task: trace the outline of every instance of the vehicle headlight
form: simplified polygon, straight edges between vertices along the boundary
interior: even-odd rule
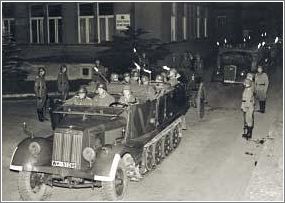
[[[90,162],[94,162],[96,155],[96,154],[95,150],[89,147],[86,147],[83,151],[83,157],[86,161]]]
[[[243,76],[246,74],[243,72],[241,72],[240,75]]]
[[[216,70],[216,74],[219,75],[220,74],[219,69],[217,72]]]
[[[39,154],[41,150],[41,147],[39,143],[37,142],[32,142],[31,144],[30,142],[29,149],[30,153],[34,156],[40,155]]]

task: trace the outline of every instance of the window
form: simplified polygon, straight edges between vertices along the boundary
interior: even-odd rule
[[[187,30],[187,24],[188,8],[187,3],[184,3],[183,7],[184,9],[182,20],[183,36],[183,40],[187,40],[187,33],[188,35]]]
[[[171,21],[171,41],[175,41],[177,40],[176,31],[176,27],[177,11],[177,5],[174,1],[172,4],[172,8]]]
[[[95,42],[94,29],[94,4],[92,3],[80,3],[78,7],[78,11],[79,15],[78,20],[78,27],[79,25],[78,32],[78,37],[79,43],[84,43],[86,44]]]
[[[2,21],[3,30],[2,28],[3,33],[1,34],[6,34],[12,36],[10,37],[14,37],[15,35],[15,22],[14,18],[3,18]]]
[[[200,33],[201,20],[200,15],[200,6],[199,5],[195,8],[197,9],[196,12],[197,17],[196,18],[197,23],[196,24],[196,36],[199,40],[200,36],[201,38]]]
[[[105,41],[112,41],[112,37],[114,33],[114,22],[113,7],[113,3],[98,3],[98,14],[99,12],[98,21],[99,22],[98,29],[98,41],[99,43]]]
[[[208,10],[206,7],[205,9],[204,24],[204,37],[207,38],[208,36]]]
[[[44,15],[43,6],[39,5],[33,5],[35,6],[31,6],[30,15],[30,42],[33,43],[40,44],[44,43],[44,38],[43,25]]]
[[[90,69],[88,68],[81,68],[81,73],[84,78],[89,78],[90,76]]]
[[[48,25],[47,23],[48,29],[48,43],[61,43],[62,41],[62,24],[61,9],[61,5],[49,5],[48,8]]]

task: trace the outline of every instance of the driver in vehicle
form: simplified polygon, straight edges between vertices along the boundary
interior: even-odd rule
[[[128,85],[127,85],[123,87],[123,95],[120,97],[119,102],[120,103],[124,104],[135,103],[137,102],[136,98],[132,95],[131,91],[131,87]]]
[[[119,75],[115,73],[113,73],[111,74],[110,83],[118,84],[119,82],[120,84],[119,79]]]
[[[88,105],[86,106],[90,105],[91,107],[92,103],[92,99],[88,97],[87,96],[87,91],[86,87],[81,87],[78,92],[75,96],[68,100],[67,99],[64,105]]]
[[[97,87],[98,96],[97,94],[93,99],[93,105],[96,106],[104,106],[108,107],[110,104],[115,102],[115,98],[112,96],[107,92],[107,88],[105,84],[101,83],[99,83]]]

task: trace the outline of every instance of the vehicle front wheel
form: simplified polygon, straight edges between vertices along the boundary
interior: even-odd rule
[[[31,172],[21,171],[23,172],[19,172],[18,185],[19,192],[21,197],[24,201],[38,201],[45,200],[49,199],[52,193],[52,188],[44,183],[44,174],[42,173]]]
[[[112,181],[106,181],[102,182],[103,196],[104,199],[110,201],[122,200],[124,197],[126,193],[128,184],[128,181],[126,169],[126,165],[123,160],[120,160],[120,161],[118,165],[115,177],[116,178]]]

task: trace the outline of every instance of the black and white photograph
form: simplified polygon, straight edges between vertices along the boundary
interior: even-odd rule
[[[61,201],[73,202],[112,201],[159,201],[168,202],[187,201],[284,202],[284,60],[284,1],[79,1],[1,1],[1,198],[2,202]]]

